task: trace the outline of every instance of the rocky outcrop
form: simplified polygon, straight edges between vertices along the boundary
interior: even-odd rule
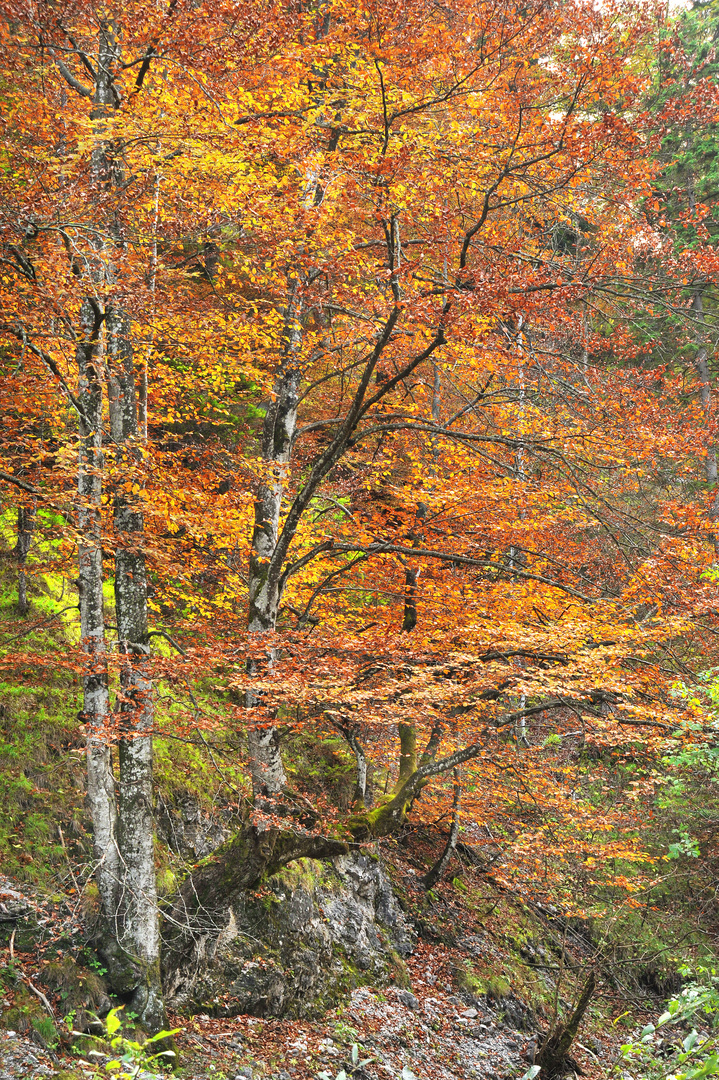
[[[199,919],[182,933],[180,944],[175,926],[166,947],[164,982],[167,1003],[173,1007],[218,1016],[249,1015],[308,1017],[328,1009],[352,989],[363,984],[381,985],[392,981],[400,985],[407,979],[403,958],[413,950],[412,934],[379,861],[365,854],[352,853],[324,862],[301,858],[270,878],[264,889],[242,893],[232,900],[220,918],[215,907],[207,926]],[[186,948],[189,936],[193,947]]]

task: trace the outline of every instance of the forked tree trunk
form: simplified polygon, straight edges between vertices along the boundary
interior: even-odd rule
[[[542,1043],[535,1058],[536,1064],[540,1066],[542,1077],[551,1080],[565,1075],[572,1063],[567,1061],[569,1051],[576,1036],[581,1022],[593,995],[596,985],[595,971],[591,971],[583,988],[579,1000],[566,1024],[557,1024]]]
[[[123,498],[116,500],[114,521],[118,541],[115,581],[119,650],[122,657],[120,694],[119,803],[116,798],[110,746],[115,732],[111,729],[103,612],[100,512],[102,492],[102,361],[100,332],[104,321],[111,437],[129,463],[127,440],[137,435],[137,416],[128,317],[110,301],[103,312],[102,304],[116,277],[111,254],[120,242],[117,223],[101,206],[101,197],[115,186],[120,175],[108,120],[120,101],[113,80],[120,59],[117,35],[112,23],[99,20],[98,47],[91,118],[93,127],[90,166],[90,200],[97,198],[97,213],[81,268],[88,287],[81,314],[84,339],[78,349],[81,409],[79,491],[79,580],[82,641],[89,662],[85,682],[85,712],[88,725],[88,794],[93,822],[98,885],[105,925],[103,946],[113,990],[127,997],[142,1026],[156,1032],[165,1023],[160,983],[159,928],[155,879],[152,804],[152,689],[147,672],[147,617],[142,515]]]

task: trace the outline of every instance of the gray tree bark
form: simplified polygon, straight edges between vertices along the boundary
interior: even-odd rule
[[[18,507],[17,520],[17,538],[14,553],[16,557],[18,566],[18,613],[23,616],[29,613],[29,602],[27,592],[27,581],[26,564],[34,527],[35,510],[34,506],[26,506],[22,505]]]
[[[453,769],[454,785],[452,818],[449,837],[441,855],[422,880],[425,889],[430,889],[442,878],[456,848],[459,833],[460,823],[461,797],[462,790],[459,766]]]
[[[285,338],[284,363],[273,388],[273,397],[266,414],[263,430],[262,456],[268,470],[258,486],[254,509],[255,514],[249,572],[249,598],[248,629],[251,634],[262,634],[275,629],[283,583],[278,575],[270,573],[277,544],[282,502],[297,423],[300,374],[294,363],[301,337],[300,319],[302,308],[295,285],[290,296],[285,317]],[[281,793],[286,781],[281,755],[279,734],[275,726],[251,725],[248,730],[248,747],[255,805],[260,808]],[[249,658],[248,672],[255,675],[263,666],[271,669],[274,657],[269,649],[263,659]],[[251,689],[246,692],[246,707],[251,710],[261,704],[261,696]]]
[[[144,549],[144,517],[139,507],[125,494],[116,495],[113,521],[116,535],[115,594],[119,652],[121,656],[119,713],[120,717],[118,839],[123,868],[122,889],[118,913],[118,942],[121,948],[119,968],[133,1010],[144,1028],[156,1032],[166,1025],[161,983],[159,918],[154,857],[153,750],[154,705],[152,681],[148,669],[149,662],[146,563]],[[106,310],[106,328],[110,424],[118,461],[132,471],[136,442],[140,435],[130,323],[127,313],[111,301]]]
[[[120,770],[118,815],[119,843],[123,866],[119,943],[131,962],[132,982],[130,1006],[146,1029],[155,1032],[165,1026],[160,969],[160,937],[154,854],[153,777],[153,745],[154,706],[152,681],[148,672],[149,648],[147,641],[147,591],[145,557],[142,549],[144,524],[141,512],[119,497],[115,504],[114,521],[118,544],[115,563],[115,593],[119,651],[122,658],[120,673],[120,732],[119,755]]]
[[[102,430],[103,377],[107,375],[111,437],[120,463],[132,464],[132,441],[139,433],[129,318],[117,304],[103,299],[114,285],[113,251],[122,245],[117,222],[108,212],[99,210],[80,269],[89,289],[80,311],[83,336],[77,350],[80,389],[79,546],[79,580],[82,641],[90,665],[84,681],[85,714],[88,725],[88,794],[93,822],[97,877],[105,926],[102,950],[107,959],[112,989],[126,996],[143,1027],[157,1032],[165,1023],[160,980],[160,937],[155,878],[152,797],[152,685],[147,669],[147,596],[142,513],[122,495],[115,500],[114,523],[117,540],[115,594],[121,662],[119,708],[119,791],[117,800],[111,754],[113,734],[109,700],[102,592],[103,569],[100,524],[103,467]],[[120,99],[114,80],[121,61],[117,30],[110,20],[99,19],[97,57],[93,67],[94,89],[87,89],[52,52],[62,76],[77,93],[92,98],[92,144],[90,158],[90,200],[116,187],[121,175],[108,122]]]
[[[692,299],[692,307],[698,326],[697,354],[694,361],[696,371],[700,381],[700,398],[707,428],[711,427],[713,408],[711,381],[708,360],[709,351],[707,342],[708,334],[704,313],[703,299],[701,289],[696,289]],[[713,497],[709,512],[710,521],[715,522],[719,519],[719,488],[717,484],[718,475],[716,445],[710,432],[707,432],[707,441],[704,460],[704,471],[707,482],[713,489]],[[715,551],[719,555],[719,538],[715,535],[713,540]]]
[[[116,818],[115,787],[111,752],[112,736],[107,669],[103,593],[103,567],[100,514],[103,473],[102,428],[102,383],[98,369],[99,361],[97,355],[102,315],[95,300],[87,297],[82,305],[81,319],[84,336],[77,349],[79,384],[78,399],[82,412],[79,423],[80,446],[78,472],[78,585],[82,648],[87,658],[87,669],[83,678],[84,716],[87,727],[88,800],[93,824],[96,877],[103,916],[109,932],[114,932],[119,878],[119,854],[116,841]]]

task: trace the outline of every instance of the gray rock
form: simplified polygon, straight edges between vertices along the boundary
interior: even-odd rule
[[[405,990],[399,990],[396,994],[397,999],[409,1009],[413,1011],[419,1010],[420,1004],[417,998],[411,993]]]
[[[274,876],[268,883],[269,895],[240,894],[217,920],[221,928],[195,933],[191,949],[174,957],[168,950],[165,974],[166,1000],[176,1009],[211,1012],[218,1018],[237,1015],[310,1017],[334,1006],[347,992],[365,982],[380,986],[395,976],[402,957],[412,953],[413,936],[379,861],[355,852],[324,863],[303,859]]]

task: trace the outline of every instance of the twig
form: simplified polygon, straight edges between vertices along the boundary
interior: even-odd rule
[[[78,605],[70,605],[34,624],[20,633],[0,642],[0,646],[4,646],[27,635],[64,614],[66,612],[72,610],[78,610]]]
[[[55,1014],[54,1011],[47,998],[42,992],[35,987],[29,979],[25,978],[24,980],[30,990],[37,996],[48,1012],[50,1016],[54,1018]]]

